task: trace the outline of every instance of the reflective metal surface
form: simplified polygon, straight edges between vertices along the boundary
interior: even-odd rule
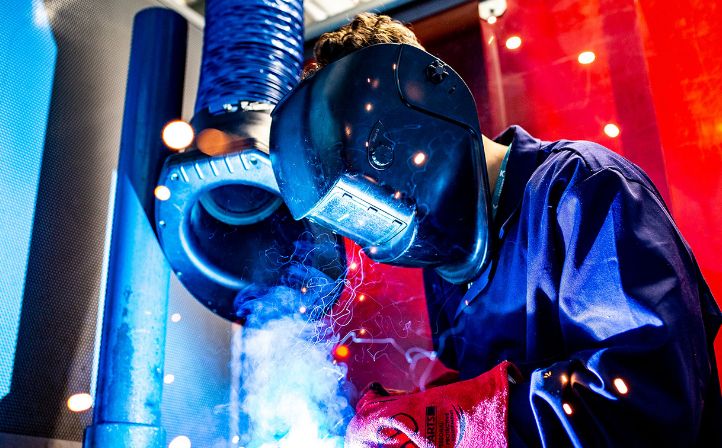
[[[465,83],[451,68],[430,54],[408,45],[382,44],[359,50],[325,67],[303,82],[275,108],[271,132],[271,155],[281,194],[296,219],[307,218],[356,241],[376,260],[396,265],[433,267],[450,282],[462,283],[473,279],[484,266],[488,251],[489,192],[475,103]]]
[[[296,222],[277,196],[277,188],[268,156],[257,150],[247,150],[231,154],[212,157],[193,151],[168,158],[158,182],[170,190],[170,197],[164,201],[157,201],[156,224],[164,250],[176,274],[189,291],[213,312],[230,320],[241,320],[244,299],[238,291],[284,284],[299,290],[313,277],[323,278],[328,286],[302,295],[304,302],[297,304],[311,310],[320,307],[324,309],[334,301],[328,290],[344,272],[341,249],[336,242],[336,237],[313,228],[309,222]],[[283,277],[293,270],[293,279]]]

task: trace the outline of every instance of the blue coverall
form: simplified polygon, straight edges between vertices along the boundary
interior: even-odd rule
[[[641,447],[722,446],[722,402],[712,343],[722,317],[690,251],[656,189],[642,170],[624,158],[599,145],[584,141],[542,142],[518,127],[511,127],[496,140],[503,145],[511,145],[507,171],[492,234],[494,238],[491,266],[469,288],[448,284],[430,271],[424,273],[434,344],[443,363],[460,371],[462,379],[476,376],[509,359],[521,370],[525,380],[510,387],[509,434],[511,446],[585,446]]]

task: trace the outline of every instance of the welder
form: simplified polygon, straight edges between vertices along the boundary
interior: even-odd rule
[[[390,264],[423,268],[434,346],[441,362],[459,372],[455,382],[410,393],[399,393],[374,383],[361,398],[345,439],[349,447],[405,446],[468,447],[503,446],[722,446],[722,400],[712,344],[722,317],[692,254],[654,185],[639,167],[602,146],[587,141],[541,141],[515,125],[492,141],[481,134],[474,98],[463,81],[445,62],[426,52],[409,29],[387,17],[363,13],[338,31],[322,35],[315,47],[316,68],[273,111],[271,158],[282,195],[295,219],[306,218],[357,242],[371,259]]]

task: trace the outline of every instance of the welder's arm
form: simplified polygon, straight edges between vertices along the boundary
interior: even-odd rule
[[[473,379],[435,387],[411,394],[387,392],[381,385],[375,384],[368,388],[356,407],[357,413],[349,424],[344,447],[349,448],[428,448],[506,448],[509,377],[517,377],[516,369],[506,361],[493,369]]]
[[[709,387],[718,387],[712,355],[709,351],[708,338],[712,337],[720,323],[703,321],[703,308],[716,306],[706,287],[697,283],[695,262],[656,195],[642,184],[624,179],[616,170],[608,168],[589,176],[565,190],[556,209],[561,263],[558,308],[562,337],[570,357],[534,371],[527,382],[513,387],[509,413],[511,429],[533,444],[540,437],[547,446],[693,446],[700,427],[704,395]],[[531,432],[523,423],[531,420]]]

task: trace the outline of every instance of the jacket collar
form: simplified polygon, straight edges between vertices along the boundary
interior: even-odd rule
[[[456,303],[455,321],[471,303],[475,301],[486,287],[493,276],[498,263],[498,247],[505,234],[506,230],[512,221],[516,210],[520,207],[526,186],[532,174],[542,162],[546,155],[541,150],[542,141],[532,136],[520,126],[512,126],[497,137],[493,141],[506,146],[511,145],[504,183],[501,194],[496,218],[492,224],[492,235],[496,235],[492,244],[491,260],[484,271],[474,280],[470,287]]]
[[[493,140],[499,144],[511,146],[506,172],[506,176],[499,201],[499,208],[493,226],[494,232],[499,239],[503,238],[506,229],[512,217],[521,204],[525,188],[528,181],[533,173],[543,160],[544,156],[540,150],[542,141],[533,137],[520,126],[515,125],[510,127]]]

